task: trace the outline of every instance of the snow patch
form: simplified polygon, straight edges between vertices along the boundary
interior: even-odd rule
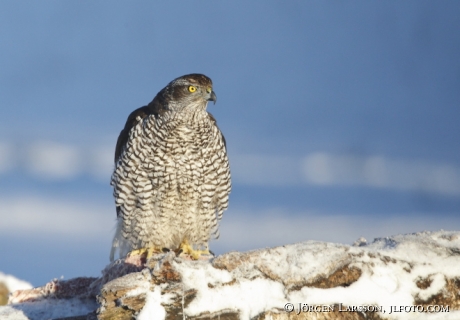
[[[27,302],[0,307],[0,319],[17,320],[25,320],[23,319],[33,320],[50,319],[68,317],[81,315],[85,315],[97,309],[98,306],[95,300],[83,300],[76,298],[72,299],[47,299],[31,302]]]
[[[0,319],[15,320],[29,320],[31,319],[27,317],[22,310],[18,310],[10,306],[1,306],[0,309]]]
[[[167,304],[171,303],[172,296],[168,294],[161,294],[162,287],[165,285],[155,286],[154,291],[146,291],[146,300],[145,304],[143,308],[137,316],[137,320],[158,320],[166,318],[166,311],[162,304]]]

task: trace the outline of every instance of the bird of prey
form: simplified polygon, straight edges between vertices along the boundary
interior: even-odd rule
[[[117,249],[121,258],[131,252],[152,254],[167,249],[181,251],[195,259],[209,252],[208,243],[211,238],[219,237],[218,224],[228,206],[228,199],[231,188],[231,180],[225,138],[217,126],[215,118],[206,110],[209,101],[217,102],[211,79],[202,74],[188,74],[173,80],[155,96],[149,104],[133,111],[129,116],[118,138],[115,151],[115,166],[111,181],[114,191],[117,216],[117,224],[110,257],[112,262]]]

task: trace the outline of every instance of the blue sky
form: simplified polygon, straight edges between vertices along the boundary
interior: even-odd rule
[[[55,277],[97,276],[106,264],[115,223],[115,211],[109,182],[116,139],[130,111],[148,103],[172,79],[191,72],[204,73],[213,79],[219,102],[209,107],[226,137],[233,179],[230,207],[221,223],[221,239],[210,244],[217,253],[233,250],[246,250],[308,240],[317,240],[350,243],[364,235],[370,242],[375,237],[426,230],[451,229],[460,230],[460,58],[460,4],[455,1],[432,2],[428,1],[383,2],[296,1],[168,2],[156,3],[145,1],[128,2],[56,1],[40,2],[2,1],[0,5],[0,239],[0,270],[39,285]]]

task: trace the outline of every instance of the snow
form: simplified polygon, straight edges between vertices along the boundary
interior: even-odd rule
[[[1,307],[0,308],[0,317],[1,319],[14,320],[29,320],[29,318],[21,311],[9,306],[3,306]]]
[[[75,299],[49,299],[32,302],[27,302],[0,307],[0,319],[15,320],[35,320],[50,319],[68,317],[79,315],[85,315],[95,310],[98,306],[96,301],[73,298]]]
[[[143,308],[137,317],[137,320],[152,320],[165,319],[166,315],[165,308],[161,305],[170,303],[170,295],[166,294],[161,294],[161,285],[157,286],[151,291],[146,292],[146,302]]]
[[[10,292],[12,292],[18,290],[31,289],[32,285],[28,282],[18,279],[15,277],[11,275],[5,274],[1,272],[0,273],[0,283],[4,283]]]
[[[227,309],[230,310],[240,311],[242,319],[248,319],[253,317],[265,310],[270,309],[272,304],[281,305],[285,302],[282,284],[271,280],[258,278],[253,280],[241,279],[237,284],[225,285],[231,282],[233,278],[230,272],[213,268],[210,264],[191,262],[184,262],[174,266],[181,273],[184,285],[186,289],[193,288],[198,290],[197,295],[187,308],[186,311],[188,315],[198,315],[203,312],[208,311],[212,313]]]

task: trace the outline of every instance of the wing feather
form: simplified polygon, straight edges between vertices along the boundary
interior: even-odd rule
[[[139,122],[139,116],[141,120],[150,115],[157,117],[166,111],[167,105],[165,102],[163,89],[157,95],[152,101],[146,106],[141,107],[135,110],[129,115],[124,127],[121,131],[117,140],[115,151],[115,155],[114,159],[115,163],[117,163],[129,138],[129,133],[133,126]]]

